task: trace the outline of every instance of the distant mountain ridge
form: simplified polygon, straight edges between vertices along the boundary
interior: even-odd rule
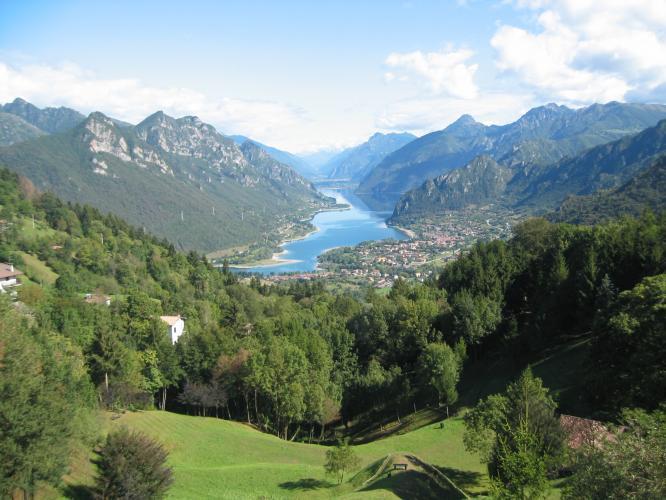
[[[235,141],[240,146],[249,141],[261,148],[272,157],[279,162],[289,166],[301,175],[305,177],[310,177],[313,172],[312,166],[308,164],[308,162],[294,154],[274,147],[263,144],[248,137],[241,135],[228,136]]]
[[[27,176],[41,190],[50,190],[70,201],[92,204],[104,211],[112,212],[171,241],[179,248],[209,251],[259,240],[292,218],[303,218],[330,202],[318,193],[312,184],[287,166],[255,151],[251,144],[244,148],[195,117],[173,118],[161,112],[154,113],[136,126],[120,126],[102,113],[94,112],[74,127],[63,132],[38,137],[0,149],[0,164]]]
[[[417,138],[413,135],[408,133],[391,133],[387,134],[375,133],[365,142],[359,145],[345,150],[335,156],[322,167],[330,179],[339,179],[359,181],[364,177],[389,154]]]
[[[0,106],[0,111],[12,114],[21,118],[35,127],[47,133],[56,133],[65,131],[71,129],[82,122],[85,118],[84,115],[70,108],[62,107],[56,108],[52,107],[48,107],[41,109],[30,103],[20,98],[16,98],[13,102]]]
[[[443,130],[431,133],[413,141],[390,154],[371,171],[360,183],[356,193],[374,207],[392,207],[403,193],[420,185],[427,179],[438,177],[447,172],[464,166],[477,156],[486,155],[503,165],[528,172],[533,168],[554,163],[565,157],[571,157],[590,147],[605,143],[640,131],[655,124],[666,117],[666,106],[649,104],[628,104],[613,102],[606,104],[596,104],[576,110],[554,104],[537,107],[527,112],[515,122],[500,126],[487,126],[475,121],[470,115],[464,115]]]
[[[405,193],[395,207],[394,218],[454,210],[474,205],[491,203],[509,208],[521,208],[535,213],[554,209],[568,197],[588,195],[599,190],[616,189],[666,153],[666,119],[637,134],[591,148],[575,156],[547,165],[528,168],[503,165],[486,157],[478,157],[466,166],[424,183],[421,187]],[[485,169],[473,168],[482,159]]]

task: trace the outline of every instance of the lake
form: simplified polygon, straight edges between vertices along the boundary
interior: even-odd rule
[[[319,188],[323,194],[335,198],[337,202],[350,205],[351,209],[321,212],[314,216],[312,223],[318,230],[302,239],[289,242],[281,246],[284,251],[279,258],[295,262],[281,263],[234,270],[241,271],[257,272],[263,274],[314,271],[317,265],[317,257],[329,249],[342,246],[352,246],[364,241],[388,239],[404,240],[408,238],[402,231],[386,226],[385,219],[390,216],[390,212],[379,212],[370,210],[350,189]]]

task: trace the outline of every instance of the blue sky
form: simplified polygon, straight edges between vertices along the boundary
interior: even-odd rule
[[[607,100],[662,101],[666,95],[666,5],[663,0],[595,1],[588,0],[408,1],[187,1],[4,1],[0,2],[0,102],[21,96],[40,105],[67,105],[88,113],[94,109],[135,123],[158,108],[177,116],[194,113],[224,132],[246,134],[268,144],[299,152],[359,143],[375,131],[409,131],[419,134],[442,128],[465,112],[486,123],[510,122],[530,107],[551,101],[576,106]]]

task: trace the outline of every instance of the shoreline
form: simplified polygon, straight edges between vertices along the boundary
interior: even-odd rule
[[[260,267],[276,267],[280,265],[286,265],[301,262],[301,260],[293,259],[284,259],[280,257],[288,251],[282,248],[288,244],[297,241],[305,239],[322,230],[313,224],[314,228],[301,236],[297,236],[284,240],[278,245],[282,250],[273,254],[270,259],[264,259],[243,264],[239,264],[229,265],[230,268],[251,270]],[[316,215],[320,213],[340,211],[347,211],[352,209],[352,205],[345,204],[341,207],[336,207],[322,208],[313,213],[307,220],[311,223]]]
[[[230,268],[251,270],[260,267],[276,267],[282,265],[286,265],[301,262],[301,260],[295,259],[285,259],[280,257],[288,252],[285,248],[280,251],[273,253],[270,259],[264,259],[243,264],[239,264],[229,265]],[[287,244],[304,239],[316,233],[320,230],[318,227],[314,226],[314,229],[301,236],[294,237],[283,241],[279,244],[280,249]]]
[[[414,231],[398,225],[388,225],[387,223],[387,226],[392,227],[402,232],[407,235],[409,239],[415,239],[417,235]]]
[[[230,265],[229,268],[240,269],[251,269],[259,267],[273,267],[301,262],[300,260],[294,259],[284,259],[280,257],[280,256],[288,252],[284,250],[278,253],[274,253],[270,259],[266,259],[258,261],[255,263]]]

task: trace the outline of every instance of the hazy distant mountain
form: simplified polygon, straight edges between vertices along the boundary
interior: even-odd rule
[[[20,98],[16,98],[13,102],[4,105],[0,107],[0,111],[18,116],[35,127],[47,133],[56,133],[71,129],[82,122],[86,118],[82,114],[72,109],[64,107],[55,108],[49,107],[41,109],[26,101]]]
[[[666,105],[628,104],[613,102],[603,105],[598,104],[575,110],[553,104],[534,108],[513,123],[501,126],[487,126],[475,121],[471,116],[465,115],[442,131],[434,132],[413,141],[389,155],[372,170],[360,183],[357,192],[365,201],[376,207],[387,207],[393,205],[403,193],[422,184],[426,179],[437,177],[456,168],[462,167],[481,154],[489,156],[502,165],[527,171],[534,167],[551,164],[567,156],[573,156],[590,147],[608,142],[639,131],[654,125],[661,119],[666,118]]]
[[[313,172],[311,166],[306,161],[294,154],[261,143],[245,136],[239,135],[232,135],[231,137],[239,146],[248,141],[254,143],[265,151],[272,157],[279,162],[289,166],[305,177],[310,177]]]
[[[0,112],[0,146],[5,146],[24,141],[44,134],[44,132],[17,116],[8,113]]]
[[[619,188],[582,196],[572,196],[566,199],[557,210],[548,215],[549,219],[556,222],[564,222],[580,224],[594,224],[624,215],[637,216],[648,208],[657,214],[666,210],[666,157],[661,156]]]
[[[323,166],[322,170],[328,172],[328,177],[332,179],[360,180],[364,177],[380,162],[389,154],[402,147],[417,137],[408,133],[394,133],[386,134],[376,133],[365,142],[357,146],[347,149],[336,155]]]
[[[309,153],[300,154],[299,157],[303,159],[310,167],[312,179],[313,178],[321,179],[329,177],[330,171],[327,167],[328,163],[337,155],[344,150],[336,147],[335,149],[325,149]]]
[[[120,127],[104,114],[96,112],[70,130],[40,137],[0,149],[0,164],[27,176],[42,190],[50,190],[69,201],[87,203],[120,216],[158,235],[166,237],[178,247],[206,251],[256,241],[293,216],[301,217],[328,203],[311,184],[289,167],[271,159],[267,160],[249,146],[243,150],[235,143],[195,117],[173,118],[161,112],[153,114],[135,127]]]
[[[509,166],[498,163],[488,157],[478,157],[466,166],[425,182],[422,186],[404,194],[396,206],[394,213],[395,218],[459,209],[467,206],[492,203],[508,207],[528,209],[535,212],[553,209],[571,195],[587,195],[599,190],[616,189],[650,165],[658,158],[666,153],[666,119],[656,125],[637,134],[591,148],[575,156],[546,165],[527,168],[519,164],[507,162]],[[613,198],[605,198],[610,202]]]

